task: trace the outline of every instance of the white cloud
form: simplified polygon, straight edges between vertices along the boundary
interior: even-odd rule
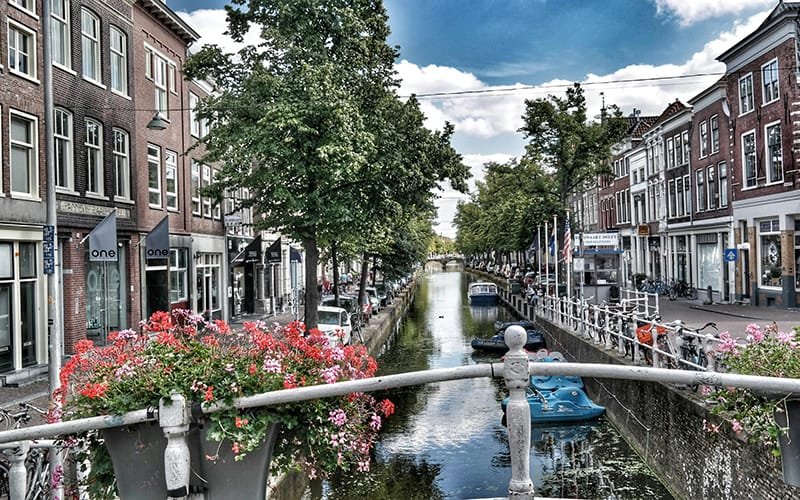
[[[762,8],[772,8],[776,5],[776,0],[654,0],[658,14],[677,17],[682,26],[688,26],[703,20],[730,14],[737,14]]]
[[[214,44],[219,45],[224,52],[236,52],[241,48],[248,45],[257,45],[260,40],[258,28],[252,26],[244,38],[244,43],[236,43],[225,33],[228,27],[226,13],[223,9],[199,9],[191,12],[179,11],[176,13],[202,36],[200,40],[193,45],[193,49],[199,49],[202,45],[209,44]]]

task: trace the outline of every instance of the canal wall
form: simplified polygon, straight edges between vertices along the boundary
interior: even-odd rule
[[[377,358],[381,355],[386,348],[387,340],[395,333],[399,330],[402,321],[413,303],[416,291],[417,283],[416,274],[414,279],[410,280],[409,284],[397,295],[393,298],[392,303],[383,308],[379,314],[374,316],[370,320],[370,324],[364,329],[363,336],[363,342],[366,346],[370,355]]]
[[[800,499],[800,489],[790,487],[783,482],[780,460],[773,457],[766,446],[748,443],[737,437],[728,427],[714,434],[704,430],[704,423],[716,421],[702,401],[693,397],[688,389],[679,389],[667,384],[608,379],[585,378],[584,382],[591,397],[598,403],[606,407],[606,416],[619,430],[628,443],[637,451],[675,497],[690,499],[707,498]],[[577,362],[633,365],[629,360],[618,357],[615,350],[609,351],[562,328],[544,318],[535,317],[533,309],[518,295],[510,295],[506,289],[501,289],[501,299],[522,318],[534,320],[546,334],[548,349],[562,352],[567,360]]]

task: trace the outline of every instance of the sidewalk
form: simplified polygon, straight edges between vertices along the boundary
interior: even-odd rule
[[[664,321],[668,322],[680,319],[692,327],[699,327],[708,322],[716,322],[719,331],[730,331],[734,336],[744,335],[744,330],[748,324],[755,323],[763,327],[773,322],[777,323],[780,330],[787,331],[796,326],[800,326],[800,311],[793,309],[786,309],[735,304],[705,304],[700,300],[693,301],[682,299],[671,301],[666,297],[660,297],[659,303],[661,316]]]

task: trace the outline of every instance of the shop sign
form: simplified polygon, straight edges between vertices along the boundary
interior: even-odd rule
[[[619,233],[582,233],[582,241],[584,246],[608,246],[619,247]]]
[[[637,228],[637,235],[640,236],[649,236],[650,232],[650,228],[648,224],[639,224]]]

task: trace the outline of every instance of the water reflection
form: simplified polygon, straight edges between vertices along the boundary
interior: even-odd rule
[[[388,395],[396,404],[397,413],[388,421],[375,450],[373,467],[368,474],[349,477],[334,477],[324,483],[316,482],[302,494],[305,500],[367,498],[376,500],[481,498],[506,496],[511,473],[506,429],[501,424],[500,402],[508,393],[502,380],[489,378],[453,381],[388,391]],[[532,475],[537,495],[589,498],[672,498],[606,421],[596,423],[565,427],[553,426],[533,428],[531,452]],[[500,356],[474,353],[468,343],[474,336],[487,337],[494,332],[494,322],[516,320],[505,308],[479,308],[467,306],[466,289],[472,277],[461,272],[434,273],[422,280],[416,295],[416,302],[397,337],[379,361],[381,374],[387,374],[496,361]]]

